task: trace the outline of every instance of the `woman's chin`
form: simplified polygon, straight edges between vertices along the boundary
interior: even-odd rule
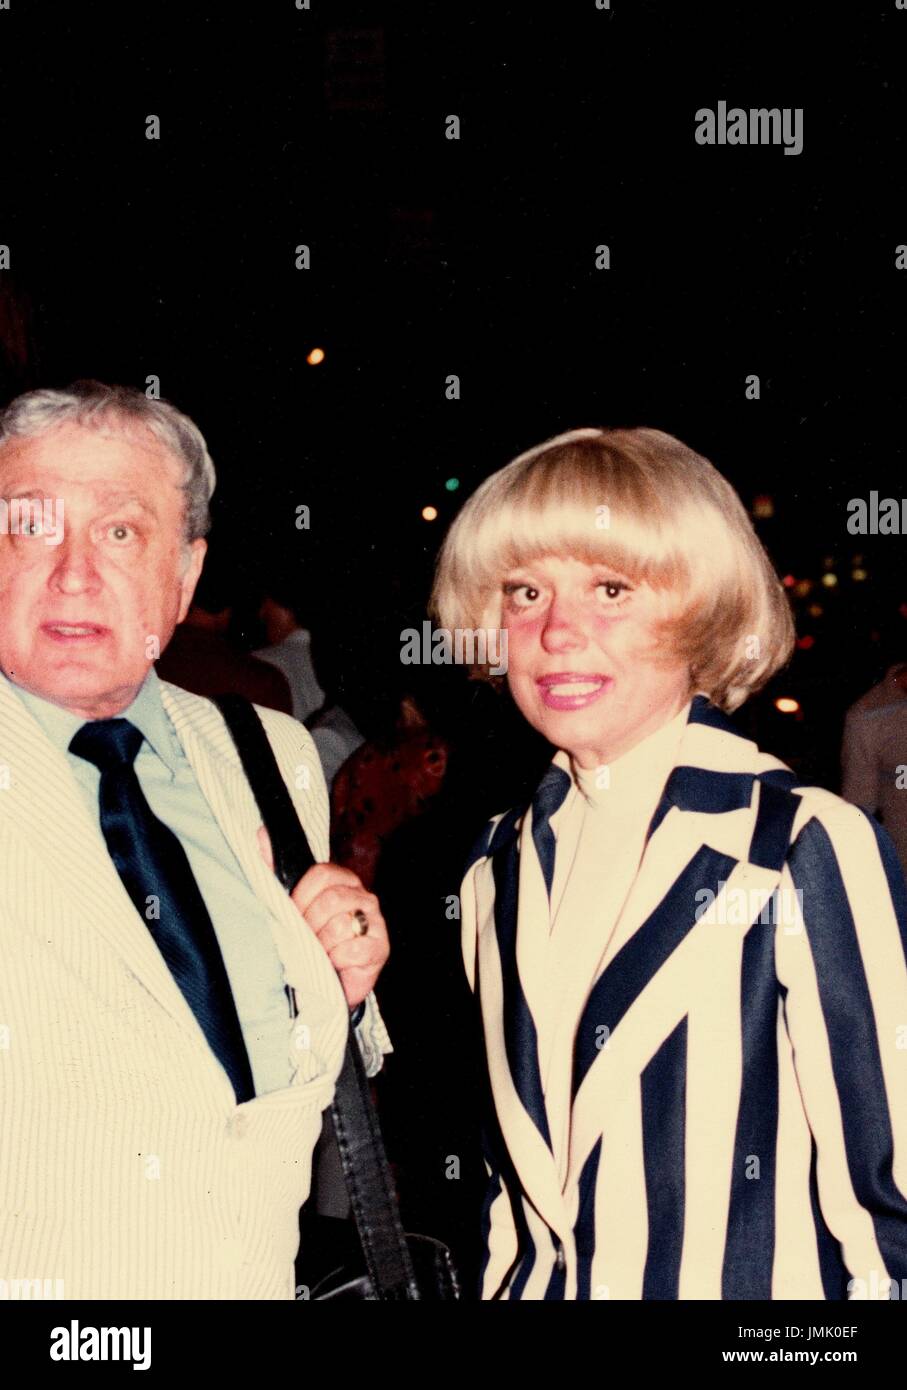
[[[587,710],[553,712],[547,709],[536,725],[551,743],[569,753],[581,766],[594,765],[598,760],[589,750],[608,747],[614,740],[614,731],[610,724]]]

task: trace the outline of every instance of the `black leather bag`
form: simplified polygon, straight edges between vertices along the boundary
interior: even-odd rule
[[[351,1026],[342,1069],[330,1111],[361,1249],[350,1249],[349,1223],[320,1218],[318,1228],[323,1247],[318,1268],[323,1271],[307,1291],[313,1300],[400,1301],[449,1301],[459,1298],[457,1275],[448,1247],[430,1237],[403,1233],[392,1178],[359,1049]],[[223,695],[215,700],[232,736],[270,838],[276,875],[289,894],[315,860],[255,708],[240,695]],[[344,1227],[347,1236],[332,1239]],[[306,1240],[305,1217],[301,1229]]]

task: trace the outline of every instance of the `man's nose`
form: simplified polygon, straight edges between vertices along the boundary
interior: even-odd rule
[[[51,551],[55,562],[50,577],[50,587],[60,593],[72,594],[92,591],[100,587],[101,581],[95,563],[93,550],[89,542],[81,539],[69,531],[55,551]]]
[[[585,647],[587,641],[577,609],[567,601],[557,600],[550,607],[542,634],[542,644],[545,650],[551,653],[580,650]]]

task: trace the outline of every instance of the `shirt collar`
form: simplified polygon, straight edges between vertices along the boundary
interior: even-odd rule
[[[159,677],[151,667],[133,702],[116,717],[127,719],[140,730],[148,744],[164,764],[171,776],[175,775],[183,756],[162,700]],[[54,745],[64,752],[68,752],[70,742],[77,731],[86,721],[81,717],[13,683],[8,682]]]

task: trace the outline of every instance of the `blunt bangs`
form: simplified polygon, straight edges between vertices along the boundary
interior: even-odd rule
[[[618,571],[633,582],[643,582],[656,589],[681,589],[691,580],[690,559],[684,548],[677,510],[683,499],[671,497],[646,468],[631,463],[618,449],[603,448],[596,432],[575,432],[593,435],[522,456],[483,485],[475,499],[474,531],[467,552],[461,557],[461,597],[472,612],[484,617],[497,600],[502,574],[547,555],[569,556]]]

